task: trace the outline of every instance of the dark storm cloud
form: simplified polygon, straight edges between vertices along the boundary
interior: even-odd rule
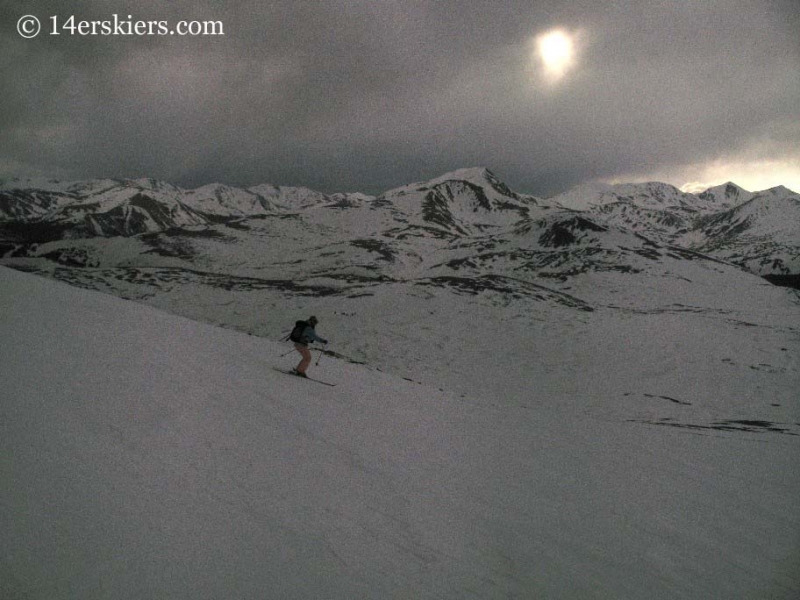
[[[544,195],[590,179],[648,172],[749,153],[770,156],[795,152],[800,94],[800,44],[796,35],[798,10],[791,2],[767,1],[641,2],[634,3],[411,0],[403,1],[356,1],[211,3],[111,2],[13,2],[3,4],[0,60],[6,84],[0,90],[0,168],[67,172],[75,177],[148,175],[188,186],[210,182],[302,184],[329,191],[356,190],[374,192],[464,166],[490,166],[514,188]],[[131,37],[47,35],[24,41],[13,29],[22,14],[38,15],[47,29],[49,16],[103,21],[116,14],[136,20],[218,20],[224,24],[224,37]],[[555,26],[578,33],[580,52],[575,68],[558,85],[548,85],[531,60],[532,37]]]

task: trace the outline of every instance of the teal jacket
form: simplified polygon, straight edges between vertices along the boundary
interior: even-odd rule
[[[303,331],[300,337],[301,341],[297,343],[306,346],[310,343],[315,342],[319,342],[325,344],[329,341],[325,339],[318,336],[314,328],[310,325],[307,325]]]

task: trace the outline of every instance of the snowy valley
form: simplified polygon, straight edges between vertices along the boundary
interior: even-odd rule
[[[476,385],[489,393],[510,383],[504,371],[509,360],[530,365],[533,380],[547,380],[544,364],[552,363],[554,372],[573,372],[592,364],[592,354],[577,343],[598,330],[648,329],[651,316],[668,315],[689,335],[709,325],[721,332],[756,325],[765,329],[794,322],[782,312],[794,310],[795,293],[768,284],[761,276],[791,284],[800,274],[800,196],[782,188],[753,195],[731,184],[694,196],[661,183],[583,187],[546,200],[514,192],[488,170],[474,167],[391,190],[375,197],[358,194],[323,194],[307,189],[264,185],[243,189],[215,184],[189,191],[158,181],[6,182],[0,196],[0,263],[151,305],[180,315],[275,340],[283,338],[294,320],[316,313],[336,343],[330,346],[335,355],[431,384],[441,382],[471,391]],[[616,352],[622,372],[630,369],[628,361],[658,363],[666,349],[656,345],[646,351]],[[730,357],[717,349],[718,362]]]
[[[515,192],[486,169],[465,169],[380,194],[325,194],[304,188],[207,186],[189,191],[158,181],[6,182],[0,188],[0,266],[2,303],[2,417],[4,537],[0,543],[0,596],[14,598],[632,598],[793,598],[800,594],[800,296],[800,196],[782,187],[754,194],[730,184],[693,196],[661,183],[589,186],[547,200]],[[321,386],[278,373],[298,359],[283,339],[294,320],[314,313],[331,344],[311,373],[337,386]]]

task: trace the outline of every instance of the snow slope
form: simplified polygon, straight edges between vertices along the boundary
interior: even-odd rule
[[[800,197],[794,192],[781,186],[753,194],[731,183],[711,188],[697,195],[685,193],[669,185],[661,183],[607,185],[591,184],[578,187],[546,201],[553,205],[585,213],[606,225],[619,227],[645,235],[653,240],[676,245],[734,263],[752,273],[762,276],[796,276],[800,267]]]
[[[796,467],[800,448],[797,427],[734,423],[714,428],[653,426],[625,419],[590,393],[549,400],[546,390],[530,386],[526,403],[501,404],[480,395],[460,396],[324,356],[314,375],[338,383],[333,389],[275,372],[295,362],[285,345],[201,324],[123,300],[0,268],[0,380],[0,525],[0,597],[40,599],[383,598],[538,598],[593,599],[685,598],[790,599],[800,595],[800,476]],[[605,352],[596,353],[591,372],[601,372],[623,340],[608,338]],[[693,384],[673,374],[675,390],[689,398]],[[647,384],[665,373],[640,371],[629,375]],[[675,406],[669,398],[652,397],[635,402]],[[753,358],[732,347],[727,350],[741,360]],[[513,378],[524,380],[525,366],[513,370]],[[780,386],[797,373],[786,367]],[[771,391],[768,377],[759,380],[767,396]],[[784,350],[797,354],[796,338]]]
[[[587,211],[606,204],[625,201],[641,208],[653,209],[676,208],[697,208],[703,206],[694,195],[685,193],[668,184],[657,182],[634,184],[611,184],[593,183],[581,185],[549,199],[549,203],[563,208],[580,211]]]
[[[727,211],[715,214],[700,220],[696,229],[685,236],[681,242],[702,251],[743,266],[751,272],[766,275],[772,274],[783,275],[800,273],[800,236],[797,231],[800,220],[800,196],[781,186],[755,195],[752,199]]]

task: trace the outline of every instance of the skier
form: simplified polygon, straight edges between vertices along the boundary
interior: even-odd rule
[[[315,330],[318,320],[315,316],[311,316],[306,322],[298,321],[289,338],[294,342],[295,349],[301,354],[302,359],[293,372],[298,376],[307,378],[306,371],[312,359],[308,345],[312,342],[319,342],[326,345],[329,341],[318,336]]]

